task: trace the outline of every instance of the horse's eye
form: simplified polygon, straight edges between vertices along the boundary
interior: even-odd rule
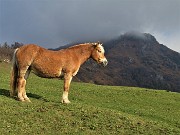
[[[100,53],[102,52],[100,50],[96,50]]]

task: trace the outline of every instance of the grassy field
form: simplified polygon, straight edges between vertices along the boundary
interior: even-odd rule
[[[125,135],[147,134],[148,135],[170,135],[168,134],[176,135],[180,134],[180,94],[161,90],[162,91],[151,90],[142,88],[128,87],[102,86],[91,84],[73,82],[71,85],[71,89],[69,98],[72,104],[65,105],[60,103],[63,89],[63,81],[54,79],[45,79],[39,78],[32,74],[30,76],[27,83],[27,93],[33,103],[19,102],[9,97],[9,87],[10,65],[2,63],[0,63],[0,134],[4,135],[11,134],[19,135],[24,134],[40,134],[59,135],[63,134],[86,135],[90,135],[101,134],[106,135],[110,134]]]

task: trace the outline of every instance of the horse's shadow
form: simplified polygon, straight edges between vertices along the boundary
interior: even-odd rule
[[[4,89],[0,89],[0,95],[8,97],[10,97],[9,90]]]
[[[40,100],[47,102],[50,102],[48,100],[39,95],[31,93],[27,93],[27,95],[28,97]],[[13,98],[11,97],[10,96],[9,90],[5,89],[1,89],[0,87],[0,95],[5,96],[9,98]]]

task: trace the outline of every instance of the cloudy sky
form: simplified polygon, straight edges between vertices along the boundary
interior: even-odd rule
[[[68,43],[82,41],[89,42],[87,41],[107,40],[118,36],[129,31],[136,31],[150,33],[155,36],[157,40],[172,49],[176,51],[180,52],[180,0],[0,0],[0,43],[8,42],[10,44],[16,41],[23,43],[34,43],[47,48],[54,48]]]

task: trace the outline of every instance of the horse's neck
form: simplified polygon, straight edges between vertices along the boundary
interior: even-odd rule
[[[76,55],[76,57],[78,57],[80,64],[83,64],[86,60],[87,62],[87,58],[88,60],[91,56],[93,48],[92,45],[88,44],[89,45],[81,45],[74,47],[73,46],[73,51]]]

